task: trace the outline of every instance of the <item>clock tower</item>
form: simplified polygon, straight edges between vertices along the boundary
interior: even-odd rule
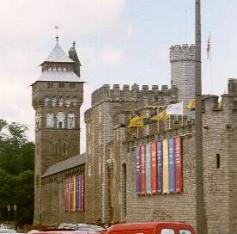
[[[45,173],[46,169],[54,164],[80,154],[80,108],[83,101],[83,86],[84,82],[80,80],[80,67],[81,65],[75,49],[75,42],[71,48],[69,49],[69,57],[59,45],[57,36],[56,45],[46,60],[41,63],[42,72],[39,78],[32,85],[32,104],[35,111],[35,192],[34,223],[41,223],[42,206],[41,205],[43,193],[42,195],[41,184],[42,175]]]

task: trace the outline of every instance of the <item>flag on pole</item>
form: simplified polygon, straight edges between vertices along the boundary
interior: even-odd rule
[[[167,114],[172,115],[183,115],[183,102],[179,102],[181,103],[172,104],[168,105],[166,110]]]
[[[195,99],[193,99],[187,104],[186,108],[187,106],[187,109],[192,110],[190,111],[195,110],[196,106],[196,104]]]
[[[163,120],[163,121],[168,119],[169,117],[169,116],[165,110],[163,111],[157,115],[154,116],[150,119],[153,120],[158,121]]]
[[[137,127],[144,127],[144,117],[142,116],[135,116],[134,118],[130,119],[129,126],[130,128]]]
[[[207,59],[209,59],[211,51],[211,43],[210,32],[209,34],[207,44]]]

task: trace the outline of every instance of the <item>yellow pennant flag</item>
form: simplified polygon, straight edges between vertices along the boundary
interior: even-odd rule
[[[128,126],[132,128],[133,127],[144,127],[144,117],[142,116],[137,116],[131,119]]]
[[[168,119],[169,117],[169,116],[165,110],[163,111],[157,115],[152,117],[151,120],[159,121],[163,121]]]
[[[196,104],[195,99],[193,99],[187,104],[186,108],[187,106],[187,109],[191,110],[195,110],[196,106]]]

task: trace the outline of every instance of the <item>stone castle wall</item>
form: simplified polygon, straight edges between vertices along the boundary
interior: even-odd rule
[[[64,179],[71,176],[84,174],[84,165],[81,165],[72,169],[49,176],[42,178],[42,183],[41,190],[42,188],[41,207],[41,214],[40,221],[43,226],[52,226],[57,227],[61,223],[66,223],[64,222],[73,223],[85,223],[85,211],[77,211],[73,212],[65,211],[64,188]]]

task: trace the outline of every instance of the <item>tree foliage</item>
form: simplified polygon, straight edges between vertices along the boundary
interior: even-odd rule
[[[0,221],[2,222],[11,219],[9,220],[15,219],[17,224],[21,225],[32,222],[33,214],[34,180],[34,144],[28,141],[25,134],[27,129],[24,125],[14,122],[8,125],[7,121],[0,119],[0,191]]]

